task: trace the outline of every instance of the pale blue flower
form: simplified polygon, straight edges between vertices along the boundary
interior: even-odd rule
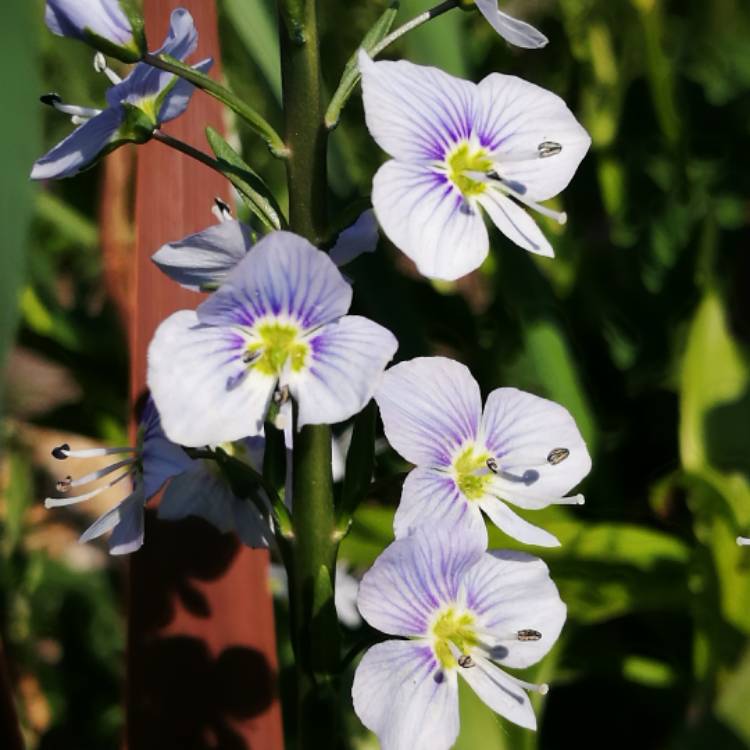
[[[172,74],[143,63],[138,63],[124,80],[120,79],[98,59],[97,64],[116,84],[106,92],[107,108],[101,110],[64,104],[58,95],[52,94],[42,97],[43,101],[73,118],[74,123],[81,124],[75,131],[34,164],[30,178],[38,180],[70,177],[92,166],[98,159],[126,142],[142,143],[150,139],[155,129],[183,113],[188,105],[194,89],[193,85]],[[191,15],[184,8],[172,12],[169,33],[164,45],[156,54],[168,54],[183,61],[196,50],[198,37]],[[209,58],[197,64],[196,69],[206,73],[213,61]]]
[[[151,258],[162,272],[185,288],[194,291],[214,290],[224,281],[229,273],[247,254],[253,246],[253,230],[248,226],[232,218],[230,214],[223,212],[223,204],[217,212],[221,218],[220,223],[178,241],[165,244]],[[370,208],[361,214],[354,224],[342,231],[329,253],[331,260],[340,268],[364,253],[370,253],[375,250],[378,240],[377,222]]]
[[[367,127],[379,146],[393,158],[379,169],[373,180],[372,201],[379,223],[389,239],[415,262],[422,275],[453,281],[479,267],[489,253],[489,235],[482,216],[485,211],[497,228],[518,246],[540,255],[553,256],[552,246],[525,208],[565,223],[567,215],[540,204],[565,189],[590,146],[590,137],[561,99],[553,93],[515,77],[494,73],[476,84],[452,76],[436,68],[420,66],[404,61],[373,61],[361,49],[359,59]]]
[[[126,62],[135,62],[141,59],[146,51],[146,43],[141,15],[137,12],[129,0],[47,0],[45,18],[48,28],[55,34],[82,40],[96,49]]]
[[[260,434],[273,393],[288,393],[296,403],[298,428],[308,424],[330,424],[342,422],[360,411],[368,403],[397,347],[396,338],[384,328],[362,317],[346,315],[352,301],[352,290],[329,257],[295,234],[278,230],[259,241],[230,272],[218,290],[195,310],[183,310],[172,315],[159,326],[149,348],[148,384],[161,415],[165,432],[173,442],[188,446],[212,445]]]
[[[398,539],[424,523],[440,523],[450,527],[460,524],[475,528],[487,539],[482,513],[507,534],[524,543],[552,547],[560,544],[552,534],[526,521],[510,509],[508,503],[527,510],[541,509],[552,504],[583,504],[583,495],[565,496],[589,471],[592,463],[580,432],[568,411],[559,404],[513,388],[499,388],[490,393],[483,408],[479,386],[466,366],[444,357],[428,357],[402,362],[387,371],[375,396],[381,414],[386,437],[395,450],[416,467],[406,478],[393,526]]]
[[[131,490],[118,504],[98,518],[82,535],[81,542],[86,543],[110,531],[109,546],[112,555],[128,554],[140,548],[144,538],[144,505],[169,481],[158,509],[160,518],[175,520],[191,515],[203,517],[223,532],[236,531],[244,543],[252,547],[266,546],[270,532],[255,506],[248,500],[237,498],[213,464],[209,460],[191,459],[182,448],[170,442],[163,433],[158,413],[153,403],[149,399],[142,414],[135,446],[73,450],[66,444],[55,448],[52,455],[59,460],[76,459],[90,459],[111,455],[120,457],[112,464],[76,478],[69,476],[57,483],[57,488],[62,497],[45,499],[46,508],[69,506],[89,500],[124,481],[128,482]],[[252,450],[261,452],[253,458],[257,467],[261,464],[263,446],[243,444],[237,446],[253,464]],[[80,494],[70,495],[71,490],[89,485],[112,475],[106,482]]]
[[[359,586],[358,605],[363,618],[374,628],[403,640],[389,640],[369,648],[356,669],[352,690],[354,709],[363,724],[378,736],[382,750],[449,750],[459,734],[458,676],[462,677],[488,707],[518,725],[535,730],[536,719],[526,691],[547,692],[547,686],[530,684],[508,674],[503,668],[525,668],[539,661],[556,642],[566,618],[566,609],[543,561],[520,552],[485,551],[484,539],[479,534],[459,533],[449,527],[423,527],[410,536],[393,542],[378,558]]]

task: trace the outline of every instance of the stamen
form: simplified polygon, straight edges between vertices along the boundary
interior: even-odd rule
[[[67,443],[54,448],[52,452],[53,457],[59,460],[64,460],[67,458],[91,458],[114,454],[129,453],[137,452],[135,448],[127,446],[121,447],[113,447],[77,450],[71,450]]]
[[[70,115],[73,120],[78,124],[100,114],[102,110],[94,108],[65,104],[60,96],[53,92],[40,96],[40,101],[44,104],[51,107],[64,114]]]
[[[513,187],[503,178],[499,178],[499,185],[497,185],[502,191],[510,195],[523,204],[543,215],[556,221],[563,226],[567,221],[567,214],[564,212],[557,212],[527,197],[521,192]]]
[[[555,448],[547,455],[547,462],[552,465],[556,465],[562,462],[569,457],[570,453],[569,449],[565,448]]]
[[[94,57],[94,68],[97,73],[104,73],[113,85],[121,84],[122,78],[108,66],[106,58],[103,53],[97,52]]]
[[[552,504],[565,505],[585,505],[585,498],[581,493],[576,495],[567,497],[562,497],[555,500]]]
[[[490,646],[489,643],[499,644],[510,641],[531,642],[541,640],[542,636],[542,632],[532,628],[525,628],[515,631],[509,631],[505,633],[493,631],[479,627],[475,627],[475,633],[483,639],[480,645],[488,651],[492,651],[496,646]]]
[[[535,692],[545,696],[549,690],[549,685],[545,683],[536,684],[524,681],[504,671],[504,675],[512,681],[516,685],[528,691]]]
[[[467,654],[463,654],[458,658],[457,662],[459,666],[465,669],[471,668],[476,666],[471,656]]]
[[[260,350],[251,351],[246,349],[242,357],[242,362],[246,364],[250,364],[254,362],[261,354]]]
[[[737,544],[741,546],[750,546],[750,538],[743,537],[739,536],[736,540]]]
[[[496,459],[493,457],[489,457],[486,462],[487,466],[493,473],[497,474],[499,471],[499,466]]]
[[[539,158],[547,158],[559,154],[562,150],[562,145],[556,142],[550,141],[545,141],[539,144],[538,149]]]
[[[46,508],[50,509],[52,508],[68,506],[79,503],[92,498],[111,488],[123,479],[131,475],[132,471],[127,471],[122,474],[110,482],[91,491],[79,495],[62,498],[46,498],[44,502]]]
[[[229,205],[219,197],[215,197],[213,206],[211,210],[212,213],[217,219],[221,223],[232,220],[233,218],[231,209]]]
[[[70,480],[68,488],[84,485],[97,480],[112,473],[125,466],[131,466],[136,463],[137,458],[128,458],[83,476],[77,479],[73,480],[69,477],[64,480],[66,483]],[[62,489],[59,491],[67,491]]]

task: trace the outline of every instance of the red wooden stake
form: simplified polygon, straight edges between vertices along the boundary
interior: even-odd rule
[[[145,546],[130,559],[127,700],[127,745],[130,750],[219,750],[282,750],[283,745],[277,689],[277,667],[272,601],[268,587],[268,552],[246,549],[232,536],[220,534],[199,518],[177,523],[160,522],[148,511]],[[159,143],[152,142],[137,151],[135,268],[130,323],[131,355],[131,389],[133,404],[144,394],[147,346],[158,324],[174,310],[195,307],[201,297],[178,287],[158,271],[149,258],[160,245],[206,227],[216,221],[209,211],[215,195],[229,201],[228,183],[210,169]],[[150,49],[157,49],[165,36],[171,9],[184,6],[193,14],[200,36],[196,61],[210,55],[215,59],[212,75],[221,76],[215,2],[208,0],[145,0],[144,6]],[[197,91],[187,112],[165,128],[170,134],[206,151],[203,129],[208,123],[222,130],[222,109],[213,99]]]

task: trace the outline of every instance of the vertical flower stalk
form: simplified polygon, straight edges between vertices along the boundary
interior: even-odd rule
[[[324,684],[338,665],[338,636],[334,602],[334,580],[337,549],[331,473],[331,435],[329,426],[307,425],[294,434],[293,469],[294,524],[295,533],[290,574],[290,595],[297,666],[298,744],[300,748],[315,748],[329,745],[335,733],[335,700],[332,686]],[[285,135],[289,156],[287,166],[291,230],[316,245],[324,233],[326,221],[326,133],[321,88],[319,45],[315,0],[280,0],[280,37]]]

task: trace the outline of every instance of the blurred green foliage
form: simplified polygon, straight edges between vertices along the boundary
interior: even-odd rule
[[[541,27],[552,42],[543,52],[510,50],[476,14],[451,12],[401,41],[390,53],[477,80],[493,70],[516,74],[561,94],[593,135],[593,150],[558,202],[571,218],[564,230],[550,223],[557,259],[533,258],[494,233],[492,254],[481,271],[454,285],[434,285],[416,276],[388,243],[347,269],[355,282],[355,310],[389,326],[401,340],[400,358],[442,352],[468,363],[486,391],[511,384],[557,400],[572,410],[591,448],[595,468],[582,487],[588,502],[583,508],[555,508],[533,515],[563,541],[561,549],[541,551],[567,603],[570,617],[563,639],[530,678],[552,682],[552,690],[538,705],[542,718],[538,735],[518,730],[490,713],[471,693],[462,694],[461,750],[523,750],[562,748],[750,748],[750,552],[733,544],[738,533],[750,532],[750,255],[750,174],[745,157],[750,132],[750,8],[745,0],[539,0],[503,4]],[[50,483],[33,465],[22,427],[30,423],[105,439],[125,430],[126,410],[126,345],[102,286],[102,265],[96,229],[98,172],[30,192],[25,175],[39,146],[40,124],[47,147],[68,131],[68,122],[34,105],[39,86],[86,105],[100,100],[105,82],[93,73],[88,49],[50,37],[41,24],[41,2],[3,4],[5,106],[2,139],[10,156],[0,183],[6,232],[0,272],[0,354],[7,350],[15,312],[21,317],[15,351],[31,352],[79,386],[35,409],[27,406],[34,379],[19,383],[8,370],[0,574],[0,625],[17,677],[34,674],[51,712],[45,729],[34,732],[27,702],[22,705],[32,746],[110,748],[116,745],[122,640],[118,568],[83,569],[24,542],[39,520],[33,512]],[[272,0],[220,0],[225,71],[231,86],[281,126],[275,12]],[[332,225],[354,213],[368,195],[371,176],[384,157],[365,131],[360,100],[354,96],[331,140]],[[363,571],[388,542],[399,485],[387,477],[407,469],[391,451],[379,454],[375,473],[383,490],[368,499],[342,549],[342,557]],[[322,5],[325,79],[331,93],[346,62],[387,1],[326,0]],[[276,191],[283,206],[283,171],[251,134],[238,126],[244,158]],[[356,748],[376,747],[355,719],[349,719]],[[424,0],[402,0],[401,21],[426,7]],[[49,640],[59,645],[58,669],[50,663]],[[289,663],[289,646],[281,639],[281,662]],[[492,544],[510,546],[498,531]],[[352,645],[366,633],[348,633]]]

